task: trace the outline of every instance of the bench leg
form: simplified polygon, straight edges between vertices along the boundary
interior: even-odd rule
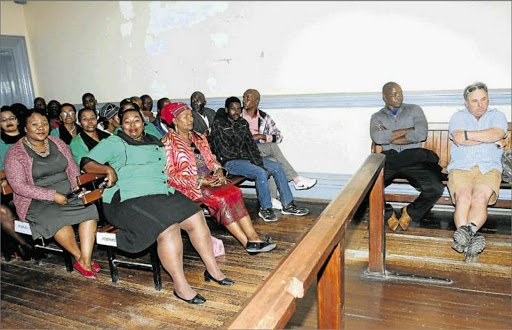
[[[119,277],[118,272],[117,265],[115,262],[115,257],[114,248],[113,248],[109,246],[107,248],[107,253],[111,278],[113,283],[118,283],[119,281]]]
[[[63,255],[66,268],[66,271],[69,273],[71,273],[73,270],[72,256],[71,255],[67,250],[63,249]]]
[[[157,245],[156,243],[151,247],[150,252],[150,256],[152,268],[153,273],[155,290],[160,291],[162,287],[161,281],[160,262],[158,255],[157,249]]]

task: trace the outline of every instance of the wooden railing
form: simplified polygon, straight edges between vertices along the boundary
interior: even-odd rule
[[[371,188],[370,200],[381,201],[380,206],[375,203],[370,212],[381,219],[380,230],[382,235],[383,227],[383,177],[384,155],[378,154],[371,154],[365,161],[340,193],[324,210],[310,230],[273,272],[269,276],[262,285],[234,318],[228,328],[233,329],[259,329],[282,328],[286,325],[295,310],[295,298],[302,298],[317,275],[318,283],[319,328],[341,328],[343,324],[344,298],[343,286],[344,280],[344,263],[345,229]],[[383,246],[379,249],[374,247],[374,256],[370,255],[370,263],[375,270],[384,265]]]

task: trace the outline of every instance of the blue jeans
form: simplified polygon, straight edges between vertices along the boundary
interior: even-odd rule
[[[258,198],[261,208],[271,208],[272,206],[267,174],[263,168],[255,165],[247,160],[232,160],[225,163],[225,167],[230,174],[244,176],[247,178],[255,180],[255,184]],[[290,190],[285,173],[281,165],[275,162],[263,158],[263,167],[268,170],[274,179],[276,183],[279,193],[281,202],[283,206],[289,205],[293,200],[293,196]]]

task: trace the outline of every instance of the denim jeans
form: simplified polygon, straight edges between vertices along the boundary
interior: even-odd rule
[[[266,171],[262,168],[253,164],[247,160],[232,160],[227,162],[226,162],[224,166],[230,174],[244,176],[247,178],[255,180],[255,184],[258,198],[261,208],[272,208],[271,198],[267,175]],[[289,205],[293,200],[293,196],[290,190],[285,173],[281,165],[266,159],[263,159],[263,165],[270,173],[276,182],[280,197],[281,202],[283,206]]]

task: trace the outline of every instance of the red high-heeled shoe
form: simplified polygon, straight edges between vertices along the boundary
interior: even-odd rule
[[[101,269],[101,267],[95,262],[93,262],[91,266],[91,268],[94,273],[98,273]]]
[[[74,265],[74,268],[81,273],[84,277],[93,279],[97,279],[97,275],[93,273],[93,272],[83,268],[79,263],[77,260]]]

